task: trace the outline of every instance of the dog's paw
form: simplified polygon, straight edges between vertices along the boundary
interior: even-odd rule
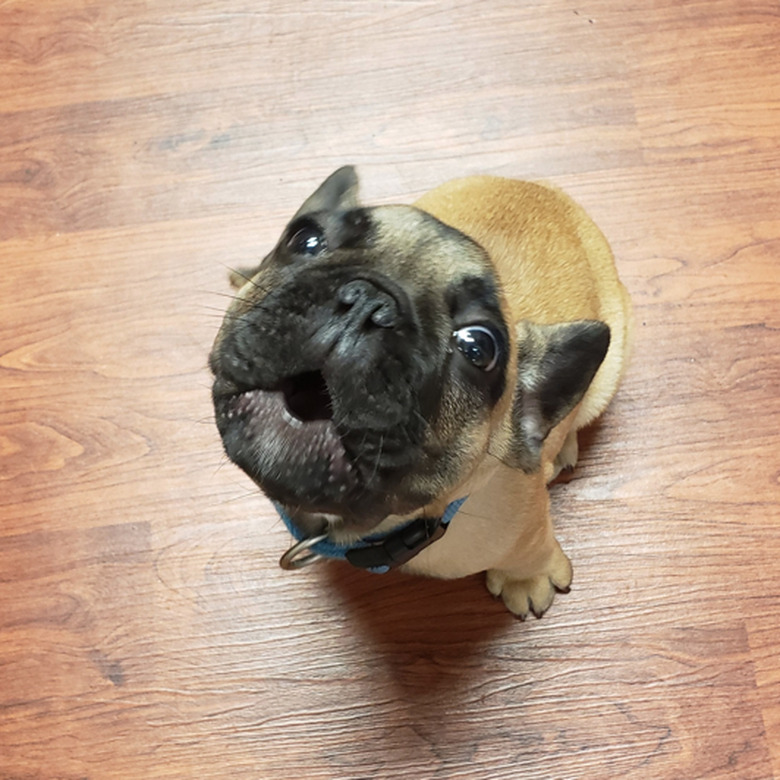
[[[567,436],[560,451],[556,457],[553,464],[553,469],[548,482],[550,482],[557,478],[562,472],[573,470],[578,460],[579,451],[577,435],[577,431],[571,430]]]
[[[528,578],[520,578],[510,572],[494,569],[487,572],[486,584],[490,593],[496,597],[501,597],[506,607],[523,621],[530,613],[540,618],[552,605],[556,592],[565,593],[569,592],[572,579],[572,567],[568,558],[558,547],[549,567],[541,574]]]

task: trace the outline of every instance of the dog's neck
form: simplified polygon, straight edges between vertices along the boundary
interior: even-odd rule
[[[291,534],[298,541],[282,557],[279,564],[286,569],[298,569],[322,559],[346,560],[354,566],[375,573],[385,573],[406,563],[427,547],[442,537],[467,497],[451,501],[439,518],[417,517],[384,533],[374,534],[349,544],[339,544],[330,540],[327,534],[308,538],[298,529],[282,506],[275,503],[276,509]]]

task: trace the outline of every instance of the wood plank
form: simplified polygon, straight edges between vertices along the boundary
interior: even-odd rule
[[[97,4],[75,0],[7,1],[0,10],[0,778],[430,778],[767,778],[780,775],[780,568],[780,481],[778,475],[780,356],[780,177],[780,17],[772,0],[641,0],[629,7],[602,0],[577,8],[558,0],[529,4],[412,0],[239,3],[213,0]],[[447,178],[480,172],[549,179],[580,199],[609,237],[637,310],[636,354],[614,406],[587,435],[575,475],[551,489],[559,538],[575,564],[574,588],[540,621],[518,623],[486,594],[480,577],[445,583],[393,574],[377,578],[333,564],[290,575],[276,566],[290,539],[269,504],[224,457],[212,419],[206,357],[228,299],[227,269],[252,263],[274,243],[284,222],[323,175],[347,161],[359,163],[363,190],[369,202],[409,201]]]

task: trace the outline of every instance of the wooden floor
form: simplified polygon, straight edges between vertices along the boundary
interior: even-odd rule
[[[501,1],[213,0],[5,0],[0,5],[0,774],[2,780],[198,778],[460,778],[467,780],[539,778],[780,779],[780,10],[775,0]],[[447,583],[393,575],[375,577],[332,564],[293,575],[276,567],[289,539],[267,502],[223,456],[211,415],[206,356],[228,296],[227,268],[247,264],[268,250],[285,221],[320,179],[345,161],[358,164],[368,202],[406,201],[453,176],[481,172],[551,180],[582,201],[609,237],[638,312],[635,358],[616,402],[594,431],[573,480],[552,489],[559,537],[575,564],[575,586],[541,621],[517,622],[487,595],[479,578]]]

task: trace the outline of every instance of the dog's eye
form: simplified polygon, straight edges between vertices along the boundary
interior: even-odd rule
[[[287,242],[287,248],[294,254],[308,257],[312,257],[320,254],[327,249],[327,243],[323,232],[316,224],[308,223],[293,231]]]
[[[478,325],[461,328],[453,333],[453,339],[456,347],[470,363],[486,372],[493,370],[498,363],[500,356],[499,340],[490,328]]]

